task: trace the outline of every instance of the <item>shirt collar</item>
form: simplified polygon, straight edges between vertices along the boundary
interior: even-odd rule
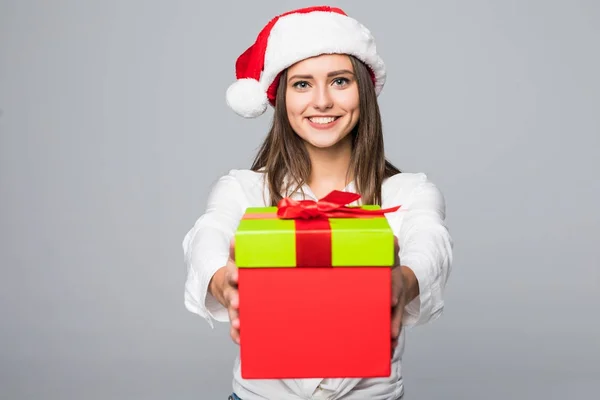
[[[317,201],[318,199],[308,184],[304,184],[304,185],[294,192],[288,195],[291,198],[297,200],[310,200]],[[352,181],[341,191],[347,192],[356,193],[356,190],[354,181]],[[358,200],[350,204],[353,205],[359,205]]]

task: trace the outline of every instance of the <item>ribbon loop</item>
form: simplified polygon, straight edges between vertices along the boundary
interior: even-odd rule
[[[278,203],[277,210],[277,217],[284,219],[311,219],[341,217],[354,217],[379,216],[398,210],[400,206],[384,209],[366,210],[359,207],[351,207],[347,205],[361,198],[359,194],[334,190],[323,198],[317,201],[309,200],[295,200],[288,197],[284,198]]]

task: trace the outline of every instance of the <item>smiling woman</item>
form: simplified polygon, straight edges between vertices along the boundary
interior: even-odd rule
[[[338,148],[349,157],[351,148],[351,138],[349,134],[356,124],[359,116],[359,98],[358,87],[352,71],[352,66],[348,56],[340,55],[322,55],[299,62],[288,69],[288,86],[285,98],[288,119],[293,130],[306,143],[309,153],[315,148]]]
[[[266,178],[269,184],[271,204],[275,205],[282,197],[282,192],[298,190],[303,184],[308,184],[317,197],[321,198],[329,192],[332,184],[343,188],[353,180],[358,187],[363,203],[379,204],[381,200],[381,185],[384,179],[400,172],[395,166],[385,159],[382,126],[372,74],[366,65],[354,56],[346,54],[321,54],[297,62],[281,73],[278,81],[273,124],[252,166],[253,171],[269,171]],[[341,168],[347,172],[342,176],[335,177],[326,171],[335,171]],[[327,181],[310,177],[329,176]]]
[[[375,379],[351,377],[303,379],[245,379],[242,375],[240,356],[235,360],[232,398],[244,400],[326,398],[331,400],[400,399],[404,392],[401,363],[404,346],[404,327],[423,324],[437,318],[444,308],[443,293],[451,266],[453,244],[445,224],[445,205],[442,193],[423,173],[402,173],[386,159],[378,98],[386,79],[385,65],[377,53],[373,37],[365,27],[338,8],[312,7],[293,11],[274,17],[259,34],[256,40],[236,61],[236,81],[226,90],[227,103],[236,113],[248,119],[262,115],[269,104],[274,107],[273,123],[250,169],[233,171],[221,177],[211,192],[206,211],[184,238],[183,246],[188,269],[185,291],[185,304],[188,310],[209,320],[229,321],[232,340],[239,345],[241,332],[234,234],[247,208],[276,205],[285,197],[294,200],[319,200],[334,190],[359,194],[363,204],[375,204],[384,207],[402,205],[401,210],[384,214],[396,238],[395,261],[390,273],[391,291],[387,283],[384,289],[391,292],[391,311],[385,308],[383,320],[389,315],[391,354],[390,376]],[[335,318],[337,309],[315,310],[321,318]]]

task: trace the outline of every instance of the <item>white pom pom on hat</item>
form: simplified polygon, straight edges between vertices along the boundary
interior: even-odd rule
[[[233,83],[228,89],[226,93],[227,105],[240,115],[246,118],[252,118],[260,116],[265,112],[269,102],[266,93],[258,80],[250,78],[242,78]]]
[[[324,54],[350,54],[361,60],[370,70],[376,93],[378,96],[385,84],[386,74],[385,65],[377,53],[374,39],[369,30],[357,21],[347,16],[345,12],[339,8],[320,6],[299,9],[282,14],[272,19],[260,32],[254,44],[247,49],[236,61],[236,81],[229,86],[226,93],[226,100],[229,107],[239,115],[246,118],[254,118],[263,114],[269,104],[274,107],[278,75],[286,68],[304,59]]]

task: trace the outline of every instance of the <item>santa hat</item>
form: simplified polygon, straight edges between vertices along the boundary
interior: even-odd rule
[[[373,36],[367,28],[338,8],[322,6],[305,8],[287,12],[274,18],[262,29],[253,45],[240,55],[236,62],[236,80],[228,89],[226,93],[227,104],[238,114],[246,118],[258,117],[265,112],[268,104],[274,106],[279,74],[288,67],[304,59],[324,54],[350,54],[361,60],[370,70],[376,93],[378,96],[384,85],[386,77],[385,65],[377,53]]]

